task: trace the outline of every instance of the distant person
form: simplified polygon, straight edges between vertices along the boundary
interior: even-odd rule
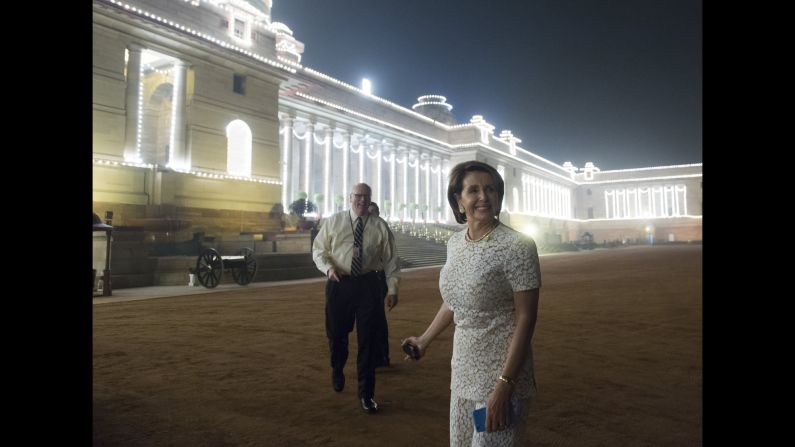
[[[452,357],[450,415],[450,446],[521,445],[527,421],[529,405],[536,392],[531,343],[536,323],[541,277],[536,245],[533,239],[500,223],[498,219],[504,195],[504,183],[498,172],[490,165],[476,161],[467,161],[457,165],[451,170],[448,188],[448,201],[458,223],[466,223],[466,230],[455,233],[448,242],[447,260],[440,273],[439,286],[443,302],[433,320],[421,336],[410,336],[402,342],[403,348],[415,350],[407,359],[418,360],[424,356],[432,342],[451,322],[455,322],[455,328]],[[473,423],[473,410],[486,407],[485,431],[476,432]]]
[[[388,323],[385,314],[383,304],[376,316],[377,321],[376,326],[376,367],[386,367],[390,366],[388,335]],[[382,289],[382,297],[387,296],[387,290],[386,277],[382,267],[377,272]],[[380,218],[380,211],[376,202],[371,202],[368,208],[369,215],[374,218]]]
[[[366,184],[360,183],[354,186],[350,195],[351,209],[333,214],[325,220],[313,243],[313,259],[318,269],[329,277],[325,289],[326,334],[329,340],[332,374],[332,388],[340,393],[345,385],[344,367],[348,357],[348,337],[356,322],[358,348],[357,365],[358,395],[362,409],[368,413],[378,412],[378,405],[374,399],[376,352],[378,342],[376,335],[377,313],[383,313],[383,290],[376,269],[384,269],[387,284],[386,303],[390,310],[398,304],[398,282],[400,273],[394,239],[385,222],[379,218],[371,218],[368,213],[372,189]]]

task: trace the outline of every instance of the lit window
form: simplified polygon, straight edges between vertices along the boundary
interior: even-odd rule
[[[252,147],[252,134],[249,126],[244,122],[240,120],[234,120],[226,127],[227,143],[227,171],[229,175],[251,177]]]

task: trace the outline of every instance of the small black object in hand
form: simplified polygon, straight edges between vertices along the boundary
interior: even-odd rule
[[[409,342],[406,342],[402,347],[404,351],[410,358],[415,359],[415,360],[420,358],[420,353],[418,347],[414,345]]]

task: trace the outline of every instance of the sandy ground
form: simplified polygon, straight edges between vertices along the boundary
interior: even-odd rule
[[[323,326],[323,283],[253,289],[243,288],[210,294],[93,305],[93,438],[95,446],[448,446],[449,382],[452,326],[437,340],[423,360],[415,364],[400,361],[399,339],[422,332],[439,307],[438,268],[403,273],[399,305],[388,315],[393,366],[378,369],[376,395],[382,412],[366,416],[357,405],[355,379],[356,334],[351,334],[351,355],[345,370],[348,381],[342,394],[331,390],[328,349]],[[701,446],[702,440],[702,246],[628,247],[541,257],[543,283],[534,346],[539,394],[531,409],[527,446]]]

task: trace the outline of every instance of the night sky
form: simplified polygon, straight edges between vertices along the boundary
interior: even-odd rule
[[[358,87],[365,76],[372,82],[374,94],[410,109],[421,94],[445,95],[457,120],[462,124],[478,113],[494,126],[495,135],[506,128],[523,141],[518,145],[559,165],[568,160],[581,168],[588,160],[605,170],[702,162],[702,2],[698,0],[491,0],[273,0],[272,21],[288,24],[297,39],[306,45],[301,64]]]

